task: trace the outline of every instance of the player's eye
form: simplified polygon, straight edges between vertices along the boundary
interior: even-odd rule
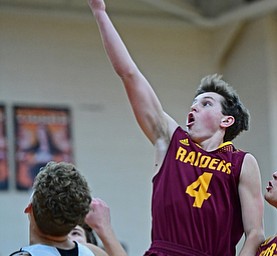
[[[203,104],[203,106],[212,106],[212,102],[210,101],[204,101]]]

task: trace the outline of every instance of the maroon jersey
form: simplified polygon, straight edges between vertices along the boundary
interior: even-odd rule
[[[181,255],[214,256],[234,256],[236,253],[235,247],[243,233],[243,227],[241,215],[241,209],[238,191],[238,186],[242,163],[246,153],[235,149],[231,142],[224,143],[217,149],[211,152],[207,152],[191,140],[187,132],[178,127],[173,136],[163,163],[158,173],[153,179],[152,212],[152,243],[150,249],[144,255],[164,255],[177,256]]]
[[[272,256],[277,255],[277,236],[273,237],[269,237],[265,242],[261,244],[257,251],[257,252],[256,256]]]

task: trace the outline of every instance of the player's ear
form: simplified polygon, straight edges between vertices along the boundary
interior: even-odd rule
[[[26,208],[25,207],[24,213],[29,214],[31,212],[32,208],[32,203],[29,203]]]
[[[232,116],[224,116],[221,121],[221,127],[227,128],[234,124],[235,120],[236,119]]]

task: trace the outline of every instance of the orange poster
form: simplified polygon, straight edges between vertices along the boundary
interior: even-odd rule
[[[8,166],[7,147],[7,143],[6,124],[6,117],[5,108],[2,104],[0,107],[0,190],[6,190],[8,187],[8,179],[9,175]]]
[[[62,162],[60,161],[73,162],[73,156],[71,132],[71,118],[69,109],[65,108],[51,107],[33,107],[15,106],[14,109],[15,133],[15,142],[16,180],[17,189],[22,190],[27,190],[32,187],[34,179],[41,167],[45,166],[47,162],[51,161]]]

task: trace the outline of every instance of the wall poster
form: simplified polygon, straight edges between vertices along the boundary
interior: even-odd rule
[[[17,190],[27,190],[31,189],[35,177],[39,171],[47,162],[51,161],[62,162],[60,161],[73,162],[73,155],[71,129],[71,117],[69,108],[34,106],[13,106],[14,116],[15,138],[15,149],[16,183]]]
[[[8,163],[8,155],[7,142],[6,123],[6,110],[4,105],[0,105],[0,190],[7,190],[8,188],[8,180],[9,176]]]

